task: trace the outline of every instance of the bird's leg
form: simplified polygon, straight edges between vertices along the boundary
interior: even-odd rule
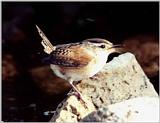
[[[70,84],[76,92],[77,93],[73,93],[79,98],[77,99],[82,99],[82,95],[79,91],[73,84],[74,83],[70,83]]]
[[[73,85],[73,81],[71,79],[69,82],[70,84],[73,88],[78,94],[78,95],[74,93],[78,98],[79,99],[83,102],[84,105],[87,109],[86,103],[82,97],[82,95],[77,88]]]

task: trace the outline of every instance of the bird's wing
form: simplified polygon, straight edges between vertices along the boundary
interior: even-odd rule
[[[93,60],[94,57],[84,48],[79,46],[70,46],[68,47],[67,45],[67,48],[65,47],[58,48],[51,53],[50,63],[52,64],[59,65],[63,67],[81,67],[85,66],[92,60]]]
[[[38,31],[39,34],[43,40],[42,39],[41,43],[44,48],[44,52],[47,52],[45,53],[50,54],[55,48],[50,42],[48,39],[39,27],[36,25],[36,27]]]

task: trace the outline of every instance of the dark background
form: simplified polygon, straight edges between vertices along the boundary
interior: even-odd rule
[[[38,34],[34,24],[36,24],[40,27],[49,39],[53,44],[58,44],[81,41],[87,38],[92,38],[96,37],[100,38],[104,38],[113,42],[114,43],[120,43],[127,38],[135,36],[140,34],[151,35],[155,35],[157,38],[159,34],[159,2],[2,2],[2,54],[3,60],[7,53],[12,56],[16,65],[15,71],[18,71],[19,74],[12,80],[3,79],[2,84],[2,121],[48,121],[51,116],[44,116],[42,112],[49,110],[54,110],[59,102],[65,97],[63,93],[60,97],[59,95],[49,96],[45,94],[38,88],[33,79],[27,71],[33,68],[45,65],[40,61],[46,56],[40,43],[41,39]],[[14,100],[8,100],[8,96],[10,97],[14,96]]]

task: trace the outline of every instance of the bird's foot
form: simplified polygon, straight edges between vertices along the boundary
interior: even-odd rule
[[[78,99],[81,103],[82,101],[82,103],[86,109],[87,107],[88,109],[87,104],[82,97],[82,95],[80,93],[76,92],[70,92],[66,95],[72,96],[70,95],[75,95]]]
[[[70,96],[75,95],[78,99],[78,100],[82,99],[81,93],[80,95],[78,92],[70,92],[66,95]]]

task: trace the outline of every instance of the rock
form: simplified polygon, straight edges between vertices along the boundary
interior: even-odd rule
[[[114,104],[115,103],[132,98],[134,98],[140,96],[156,96],[158,95],[154,88],[140,66],[137,62],[136,59],[133,54],[129,53],[126,53],[119,56],[120,57],[115,57],[111,62],[107,63],[101,71],[97,74],[91,78],[83,80],[76,86],[80,92],[84,95],[90,96],[95,106],[98,108],[104,105]]]
[[[83,97],[85,100],[87,108],[83,110],[83,113],[80,113],[85,106],[79,101],[78,100],[77,101],[75,96],[68,96],[68,97],[64,102],[60,104],[59,108],[57,108],[56,112],[51,121],[60,122],[76,122],[81,121],[81,120],[92,112],[98,110],[103,107],[130,99],[138,97],[148,96],[149,97],[157,97],[158,95],[154,89],[154,88],[138,63],[134,55],[130,53],[126,53],[114,58],[113,60],[106,64],[102,70],[94,76],[90,78],[83,80],[76,85],[77,89],[82,93]],[[77,113],[76,114],[72,112],[73,106]],[[73,101],[73,97],[75,98]]]
[[[97,111],[93,112],[87,116],[83,119],[82,118],[81,122],[159,122],[159,98],[157,97],[136,97],[138,98],[131,99],[118,103],[114,104],[101,108]]]
[[[87,108],[84,106],[85,104],[81,102],[81,101],[76,98],[78,97],[71,95],[73,96],[70,96],[61,103],[60,104],[57,108],[57,109],[52,119],[51,118],[51,122],[76,122],[84,118],[89,114],[94,111],[96,111],[96,110],[90,98],[85,96],[82,98],[84,98],[86,103],[87,103]]]

